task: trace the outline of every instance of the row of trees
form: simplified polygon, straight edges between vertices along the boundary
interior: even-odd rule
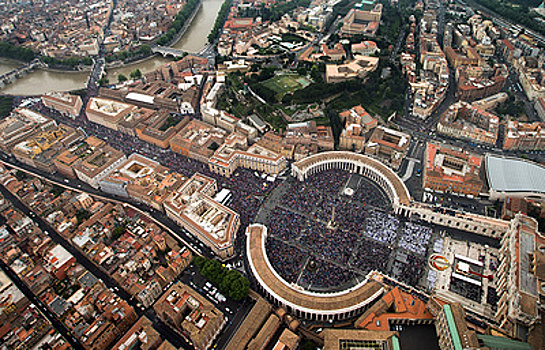
[[[515,23],[519,24],[545,35],[545,29],[542,25],[535,21],[535,18],[540,16],[531,9],[538,6],[543,1],[539,0],[511,0],[507,1],[495,0],[475,0],[475,2],[489,9],[505,18],[510,20]]]
[[[264,21],[277,21],[285,14],[291,12],[295,9],[299,7],[308,8],[311,2],[310,0],[291,0],[293,1],[283,0],[285,1],[280,1],[276,3],[270,7],[266,7],[262,8],[261,12],[261,16]]]
[[[11,96],[0,96],[0,118],[3,118],[9,115],[13,109],[13,97]]]
[[[179,11],[174,20],[169,27],[169,30],[158,39],[157,42],[158,45],[167,45],[171,43],[175,37],[178,32],[184,27],[186,21],[189,19],[201,0],[188,0],[184,7]]]
[[[125,62],[129,62],[135,60],[151,55],[152,51],[151,46],[147,44],[144,44],[133,50],[124,50],[119,52],[106,55],[105,58],[106,62],[112,62],[118,60]]]
[[[230,4],[231,0],[225,0],[221,7],[213,27],[210,33],[207,38],[209,43],[212,43],[218,38],[223,27],[224,20],[230,8]]]
[[[199,269],[200,273],[218,287],[221,292],[238,301],[243,299],[249,294],[249,283],[248,279],[241,275],[238,271],[225,268],[218,260],[210,259],[200,256],[194,256],[194,263]]]
[[[41,59],[44,63],[51,67],[65,67],[74,68],[80,65],[84,65],[89,66],[93,64],[92,58],[88,57],[72,57],[65,59],[61,60],[53,57],[46,56],[42,56]]]
[[[0,41],[0,57],[4,57],[21,61],[28,62],[32,61],[36,56],[36,55],[31,49],[19,46],[13,45],[9,43],[4,41]]]

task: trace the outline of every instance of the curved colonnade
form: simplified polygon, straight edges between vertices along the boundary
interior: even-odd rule
[[[383,288],[378,282],[365,280],[355,286],[343,291],[331,293],[319,293],[307,291],[298,286],[287,283],[274,269],[268,259],[265,248],[267,233],[267,227],[260,224],[252,224],[247,229],[246,249],[250,268],[260,287],[268,297],[298,317],[320,321],[331,320],[340,320],[356,316],[360,313],[372,302],[381,296],[383,292]],[[367,177],[379,185],[385,191],[392,203],[394,211],[398,212],[411,203],[410,194],[404,183],[395,172],[380,162],[364,155],[348,152],[338,152],[332,151],[314,155],[301,160],[292,165],[292,175],[303,182],[309,175],[333,168],[341,169]]]
[[[365,280],[357,285],[341,292],[327,293],[320,293],[305,291],[301,287],[287,283],[274,269],[268,259],[265,249],[265,243],[267,235],[267,227],[260,224],[251,224],[247,229],[246,233],[247,237],[246,248],[250,268],[262,291],[278,305],[282,306],[297,317],[319,321],[334,320],[340,320],[356,316],[364,310],[366,306],[380,297],[383,293],[383,288],[378,282]]]
[[[351,152],[341,151],[332,151],[313,155],[298,161],[292,164],[292,175],[303,182],[309,175],[330,169],[341,169],[353,173],[357,173],[370,179],[376,183],[385,191],[392,203],[394,212],[398,213],[402,206],[409,206],[411,203],[411,198],[408,190],[401,178],[392,170],[379,161],[364,155]]]

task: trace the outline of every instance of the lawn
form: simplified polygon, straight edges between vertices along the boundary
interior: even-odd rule
[[[288,93],[292,93],[297,90],[301,89],[311,84],[310,80],[304,77],[294,74],[296,75],[277,75],[272,78],[265,81],[262,84],[276,93],[279,101],[281,100],[284,95]]]

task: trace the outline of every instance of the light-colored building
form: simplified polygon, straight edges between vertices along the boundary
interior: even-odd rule
[[[76,95],[72,95],[64,92],[54,92],[42,95],[42,101],[45,106],[54,110],[65,116],[72,118],[76,118],[79,114],[83,105],[81,97]]]
[[[175,152],[200,161],[205,163],[224,142],[229,133],[222,129],[201,121],[193,119],[189,122],[180,132],[170,139],[169,143],[172,150]]]
[[[467,325],[466,316],[463,307],[458,303],[441,305],[437,303],[436,308],[437,312],[435,326],[438,338],[439,346],[441,350],[453,350],[481,348],[480,344],[475,331],[469,330]]]
[[[234,132],[238,132],[245,135],[250,141],[256,138],[258,134],[257,129],[244,123],[238,118],[224,111],[209,107],[202,109],[203,121],[215,126],[219,127],[231,133]]]
[[[223,259],[231,257],[234,253],[234,243],[236,234],[240,224],[240,219],[238,214],[229,208],[215,201],[212,197],[217,191],[217,185],[215,180],[197,173],[183,184],[177,191],[173,192],[165,199],[163,203],[167,216],[184,227],[193,235],[213,250],[216,255]]]
[[[52,160],[57,170],[63,175],[75,178],[77,177],[74,170],[74,166],[90,155],[92,155],[95,148],[104,146],[105,142],[93,136],[90,136],[80,143],[74,145],[69,148],[61,153]]]
[[[99,124],[114,130],[118,130],[118,123],[129,113],[137,108],[136,106],[109,99],[96,97],[92,97],[87,104],[85,112],[89,121]]]
[[[495,94],[479,100],[472,102],[472,105],[480,109],[485,110],[491,110],[495,108],[501,103],[505,102],[508,98],[508,94],[504,92],[500,92],[500,93]]]
[[[402,161],[407,153],[410,142],[410,135],[402,132],[381,126],[379,126],[374,129],[365,146],[365,154],[373,156],[378,158],[390,165],[394,169],[398,169]]]
[[[144,141],[165,149],[169,147],[169,143],[170,139],[189,123],[190,119],[188,116],[182,116],[176,113],[172,113],[162,109],[136,126],[135,129],[136,134],[140,139]]]
[[[474,142],[495,145],[497,140],[499,129],[499,118],[493,114],[477,108],[466,102],[461,101],[450,106],[446,112],[441,117],[437,126],[437,131],[441,134],[457,138],[464,139]]]
[[[371,130],[377,127],[378,123],[376,119],[372,118],[368,112],[361,106],[356,106],[348,110],[341,112],[339,115],[341,119],[345,124],[345,128],[342,130],[339,141],[339,148],[346,150],[363,151],[366,141],[365,134]]]
[[[208,161],[209,166],[211,171],[224,176],[229,177],[233,174],[238,167],[241,167],[271,174],[277,174],[281,172],[286,168],[287,162],[283,155],[272,151],[257,144],[248,147],[246,138],[238,133],[233,133],[226,139],[224,144],[213,154]]]
[[[492,200],[501,199],[508,197],[517,197],[521,198],[526,197],[545,198],[545,183],[543,180],[545,177],[545,166],[524,159],[488,154],[485,158],[485,164],[486,178],[489,190],[489,195]]]
[[[373,54],[380,53],[380,49],[376,46],[378,45],[373,41],[361,41],[363,42],[352,44],[351,50],[352,49],[353,54],[358,54],[366,56],[369,56]]]
[[[180,334],[193,345],[196,350],[205,350],[209,349],[214,341],[226,324],[226,319],[222,313],[210,302],[190,287],[180,282],[179,282],[170,287],[167,291],[157,302],[154,306],[154,309],[160,319]]]
[[[156,350],[161,345],[162,341],[159,333],[154,329],[153,324],[146,316],[142,316],[123,336],[111,349],[114,350],[125,350],[138,348],[141,350]]]
[[[545,150],[545,122],[524,123],[517,121],[508,121],[505,130],[504,137],[503,148],[507,150]]]
[[[362,34],[373,37],[378,29],[382,14],[383,5],[379,3],[367,10],[354,8],[350,10],[343,20],[343,25],[340,32],[342,36],[350,36]]]
[[[99,181],[99,185],[102,191],[119,196],[132,198],[139,202],[144,203],[158,210],[163,210],[162,203],[171,192],[176,190],[182,185],[185,180],[183,176],[161,165],[157,162],[139,154],[133,153],[122,163]]]
[[[374,71],[378,68],[379,59],[380,58],[360,55],[355,55],[353,60],[340,65],[330,64],[326,65],[326,72],[325,74],[327,83],[335,83],[358,78],[362,79],[370,73]]]
[[[46,131],[56,127],[57,123],[53,120],[44,116],[41,114],[25,108],[17,109],[9,116],[0,121],[0,146],[4,151],[9,152],[14,145],[26,139],[39,132]]]
[[[56,168],[54,163],[54,159],[67,148],[79,142],[84,136],[82,131],[78,129],[74,129],[63,124],[61,124],[44,131],[40,132],[14,145],[11,151],[15,158],[24,163],[47,172],[55,172]]]
[[[496,283],[499,300],[497,304],[496,319],[499,323],[501,328],[511,336],[519,338],[520,334],[524,334],[529,327],[539,321],[542,302],[545,297],[545,238],[538,230],[537,220],[518,213],[511,222],[509,229],[502,239],[499,259],[500,263],[496,273],[497,279]]]
[[[93,152],[72,167],[77,177],[82,181],[87,183],[94,188],[98,189],[100,180],[126,160],[126,156],[121,152],[108,145],[105,144],[90,150]]]

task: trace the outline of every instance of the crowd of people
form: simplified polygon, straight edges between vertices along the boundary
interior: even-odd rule
[[[324,260],[333,261],[346,266],[357,247],[358,237],[355,235],[347,231],[339,230],[333,231],[322,226],[321,224],[316,223],[308,226],[313,228],[301,233],[300,243],[316,255],[321,256]]]
[[[422,276],[423,272],[423,268],[425,265],[425,260],[421,257],[414,255],[410,254],[406,256],[406,261],[402,262],[397,260],[394,262],[394,266],[393,270],[398,272],[394,275],[398,280],[408,285],[412,286],[416,286],[420,280]]]
[[[281,197],[280,204],[285,206],[296,211],[306,213],[310,213],[314,208],[320,199],[321,195],[319,191],[307,185],[303,182],[295,181],[291,186],[288,192]]]
[[[384,193],[379,189],[377,185],[373,184],[371,181],[361,177],[357,188],[352,196],[354,200],[362,203],[368,205],[378,208],[387,209],[390,205],[389,201]]]
[[[296,283],[299,277],[300,285],[328,288],[346,284],[358,274],[363,276],[372,270],[386,271],[395,244],[418,255],[425,255],[432,231],[429,227],[407,222],[402,225],[396,217],[385,212],[391,205],[387,197],[376,185],[366,178],[337,169],[331,169],[310,175],[306,182],[291,181],[290,188],[280,199],[279,203],[267,217],[267,223],[272,237],[267,239],[266,248],[272,266],[290,283]],[[226,188],[232,190],[232,199],[229,206],[240,215],[242,231],[254,219],[264,199],[277,186],[277,182],[266,181],[252,171],[239,168],[229,179],[211,172],[207,164],[145,142],[134,136],[122,133],[88,121],[83,114],[75,119],[67,118],[46,107],[40,102],[35,102],[31,107],[49,117],[104,140],[112,146],[128,155],[136,152],[156,161],[188,178],[197,172],[216,179],[219,188]],[[416,267],[420,258],[416,257],[403,266],[399,266],[404,275],[408,275],[407,283],[411,284],[418,280],[421,273]],[[349,181],[355,191],[352,196],[341,193]],[[319,267],[310,270],[305,264],[308,259],[314,259]]]
[[[432,233],[432,228],[408,221],[404,225],[401,233],[401,237],[399,240],[399,247],[409,250],[417,254],[421,255],[425,255]]]
[[[363,273],[364,275],[371,271],[375,270],[387,273],[387,266],[392,254],[392,249],[384,245],[371,240],[366,240],[361,243],[358,249],[357,254],[351,262],[351,267]]]
[[[283,279],[289,283],[296,283],[297,280],[305,261],[309,257],[306,253],[294,246],[285,243],[275,238],[268,238],[266,241],[266,246],[267,256],[274,270],[278,272]]]
[[[393,245],[397,238],[398,233],[399,221],[395,216],[385,213],[378,211],[372,211],[367,221],[367,224],[364,233],[367,236],[375,240],[386,244],[390,246]]]
[[[463,296],[468,299],[472,300],[476,302],[481,303],[482,293],[482,288],[472,283],[466,282],[454,277],[451,277],[449,289],[450,290],[455,293]]]
[[[93,135],[105,141],[113,147],[128,155],[138,153],[158,162],[162,165],[189,178],[197,172],[216,179],[219,188],[232,189],[232,202],[228,205],[240,215],[241,227],[245,228],[254,218],[261,204],[263,197],[275,187],[276,183],[267,181],[255,175],[253,171],[247,169],[239,168],[229,179],[212,172],[206,164],[174,152],[169,149],[163,149],[155,145],[146,142],[134,136],[117,131],[86,120],[84,113],[74,119],[66,117],[45,106],[41,101],[36,101],[29,107],[63,124],[83,130],[89,136]]]
[[[306,183],[313,187],[333,195],[338,195],[344,186],[350,175],[348,172],[338,169],[330,169],[310,175],[306,180]]]
[[[307,266],[303,272],[299,284],[305,288],[310,289],[329,289],[333,287],[341,288],[354,279],[355,275],[350,270],[343,268],[324,260],[318,259],[320,260],[315,260],[316,264],[316,269],[312,269]]]
[[[289,281],[294,282],[300,276],[297,283],[305,288],[334,288],[345,284],[357,275],[364,276],[374,269],[388,274],[391,268],[401,281],[410,285],[416,285],[420,281],[425,265],[425,255],[432,233],[431,228],[410,221],[402,222],[395,216],[383,210],[389,208],[388,199],[377,186],[362,178],[350,178],[350,173],[333,169],[314,174],[305,182],[291,181],[287,190],[280,194],[277,205],[270,206],[265,221],[271,236],[268,240],[277,241],[296,245],[298,252],[294,253],[291,244],[289,253],[294,257],[285,257],[285,253],[271,252],[269,258],[279,273]],[[397,247],[402,248],[407,257],[401,261],[393,260],[392,251]],[[319,268],[309,269],[307,264],[301,264],[301,255],[318,262]],[[354,192],[358,195],[350,196],[342,193],[342,188],[349,186],[360,186]],[[279,249],[278,243],[267,244],[267,249]]]

